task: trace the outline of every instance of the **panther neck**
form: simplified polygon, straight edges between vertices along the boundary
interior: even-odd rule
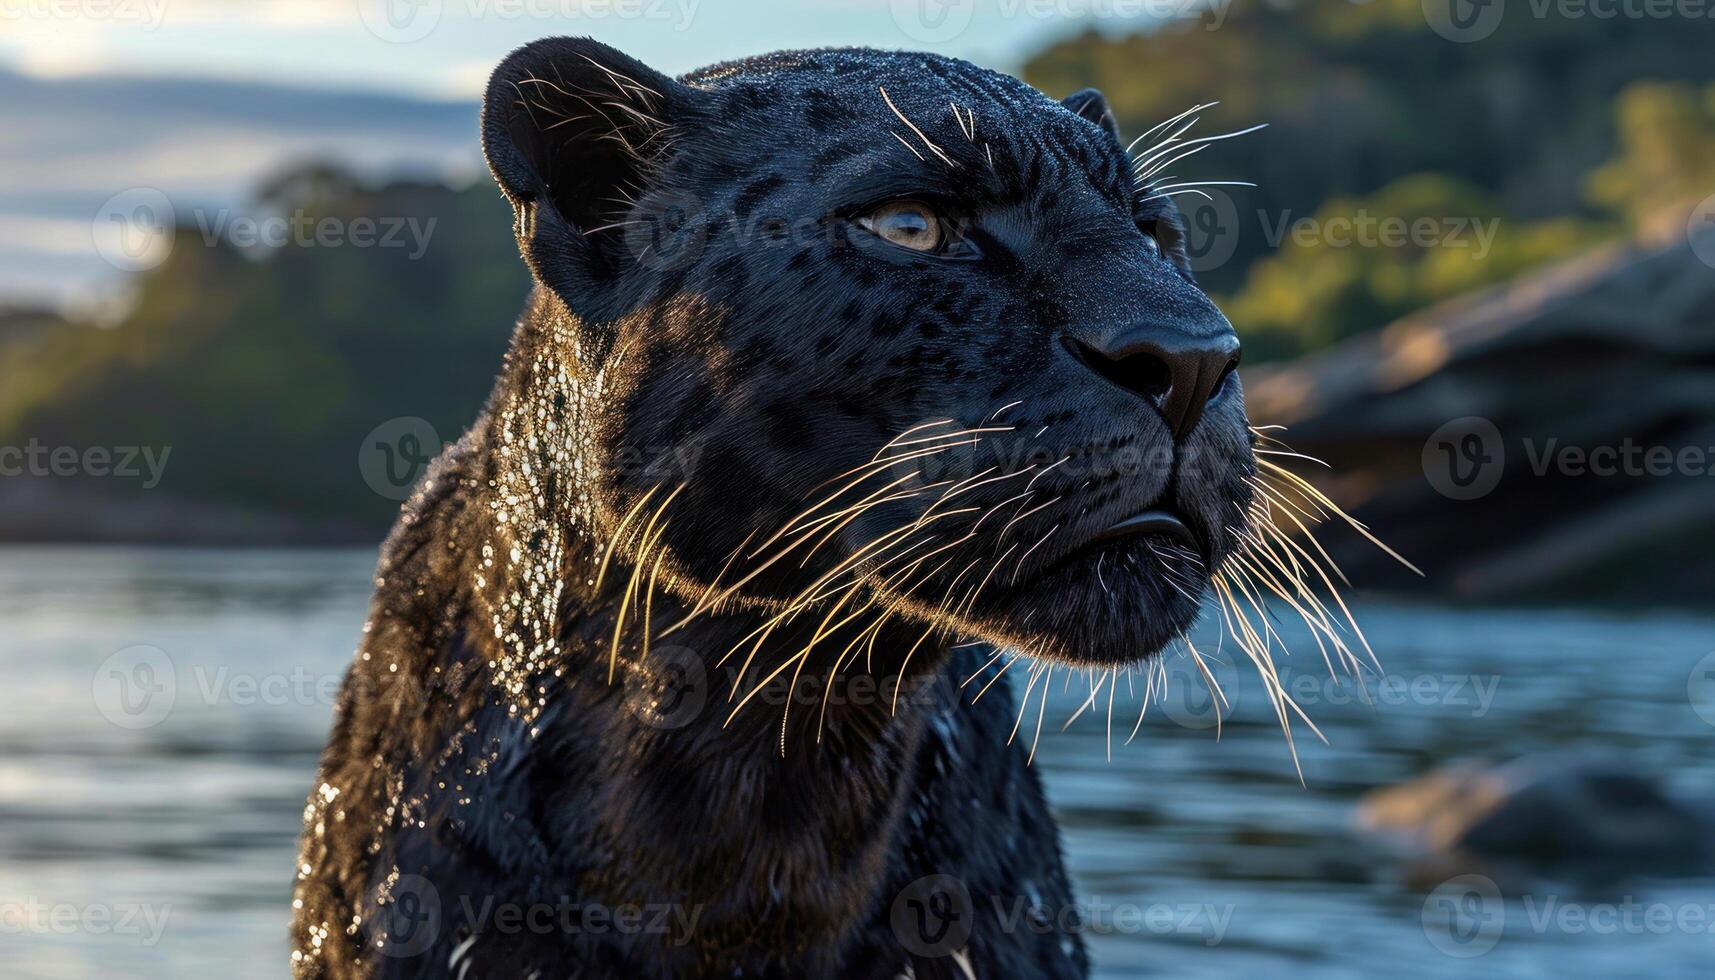
[[[550,854],[578,855],[557,876],[587,900],[613,905],[688,902],[699,914],[698,947],[831,950],[872,908],[906,808],[922,731],[947,698],[937,676],[947,662],[947,637],[893,617],[856,590],[807,606],[791,617],[727,606],[694,612],[687,591],[658,578],[644,510],[610,560],[588,530],[598,524],[575,502],[589,497],[561,481],[583,471],[580,407],[603,393],[600,372],[578,371],[584,341],[571,317],[539,309],[526,322],[478,442],[484,505],[474,518],[469,632],[482,638],[492,687],[534,737],[532,781],[547,802],[538,812]]]
[[[569,623],[563,641],[570,669],[560,704],[545,730],[557,800],[548,812],[568,813],[566,832],[612,856],[581,881],[601,900],[617,902],[688,901],[699,915],[698,942],[720,948],[758,947],[833,950],[874,909],[910,798],[924,726],[944,707],[945,640],[925,637],[922,626],[884,624],[873,631],[866,617],[829,609],[772,627],[767,613],[731,612],[700,616],[679,630],[666,629],[688,611],[684,602],[658,593],[641,614],[606,582],[601,595],[579,596],[585,611]],[[758,922],[790,935],[759,943]],[[652,620],[655,629],[645,647],[641,625]]]

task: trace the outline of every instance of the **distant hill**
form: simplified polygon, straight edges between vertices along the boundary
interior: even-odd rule
[[[90,224],[111,196],[132,188],[150,188],[166,193],[181,210],[240,207],[263,172],[313,160],[333,159],[361,174],[431,179],[458,173],[468,180],[480,174],[481,160],[476,145],[478,108],[474,102],[436,100],[389,93],[201,78],[116,75],[36,78],[0,67],[0,134],[4,134],[5,171],[0,183],[0,300],[20,295],[56,302],[116,277],[90,246]]]
[[[1636,483],[1515,477],[1516,451],[1495,493],[1468,505],[1434,493],[1419,458],[1431,432],[1462,414],[1490,417],[1508,439],[1693,446],[1710,420],[1704,284],[1714,277],[1685,246],[1643,234],[1652,215],[1677,212],[1715,190],[1715,21],[1533,17],[1532,5],[1514,2],[1491,37],[1460,45],[1427,27],[1419,0],[1372,0],[1366,3],[1233,4],[1221,29],[1075,38],[1046,48],[1023,73],[1054,95],[1098,84],[1132,134],[1195,103],[1220,98],[1199,134],[1268,121],[1274,127],[1185,161],[1180,178],[1246,178],[1264,186],[1227,195],[1231,255],[1201,271],[1243,335],[1257,421],[1291,423],[1291,440],[1339,465],[1334,488],[1452,590],[1500,596],[1580,589],[1620,566],[1664,596],[1678,586],[1623,543],[1641,527],[1704,562],[1707,484],[1666,479]],[[528,285],[501,198],[484,179],[457,188],[430,178],[371,182],[338,151],[339,165],[303,163],[265,181],[229,212],[186,206],[167,261],[134,278],[134,303],[118,322],[99,326],[27,309],[0,310],[0,447],[171,449],[156,486],[136,477],[0,477],[0,539],[307,543],[379,540],[405,483],[439,441],[455,438],[480,410]],[[383,154],[420,140],[424,162],[471,150],[475,108],[254,90],[237,99],[181,81],[160,81],[139,96],[96,81],[49,86],[1,73],[0,131],[34,131],[55,111],[134,132],[150,99],[178,107],[158,146],[174,150],[172,133],[233,126],[252,105],[276,124],[362,147],[370,121],[387,117]],[[1366,215],[1406,221],[1464,221],[1495,229],[1484,256],[1446,244],[1342,245],[1325,235],[1267,241],[1266,227],[1307,218],[1317,228]],[[276,249],[244,247],[231,221],[283,214],[350,228],[367,218],[417,223],[422,249],[294,241]],[[77,123],[21,158],[22,189],[0,197],[0,215],[94,204],[28,188],[103,136]],[[1397,582],[1359,550],[1348,556],[1367,582]],[[205,139],[175,148],[194,161],[221,151]],[[1183,198],[1196,235],[1207,232],[1196,198]]]
[[[358,466],[366,434],[392,419],[420,416],[444,439],[453,439],[471,422],[488,391],[528,285],[510,230],[511,212],[490,185],[460,190],[416,182],[367,188],[329,168],[311,167],[271,183],[271,198],[254,206],[258,213],[296,215],[309,227],[328,217],[351,229],[360,221],[415,221],[425,240],[419,256],[409,234],[395,247],[302,243],[249,255],[227,240],[206,241],[203,228],[181,227],[166,263],[137,277],[134,310],[110,329],[65,323],[0,336],[0,446],[170,447],[171,455],[158,487],[118,478],[0,479],[0,512],[9,499],[34,501],[34,517],[15,508],[0,523],[0,537],[185,537],[196,540],[375,538],[391,520],[398,502],[370,488]],[[200,507],[230,512],[203,530],[183,514]],[[105,508],[102,521],[77,516],[98,502]]]

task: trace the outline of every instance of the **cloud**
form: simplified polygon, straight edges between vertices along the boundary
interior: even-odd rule
[[[85,256],[93,253],[91,225],[88,221],[32,217],[0,214],[0,240],[16,243],[27,243],[27,247],[19,248],[19,252],[36,252],[46,256]]]
[[[123,191],[147,187],[164,193],[181,209],[243,208],[258,180],[284,166],[304,160],[334,160],[369,175],[407,174],[420,177],[472,176],[480,171],[477,104],[354,91],[330,91],[205,79],[96,75],[46,79],[0,69],[0,134],[28,134],[28,139],[7,140],[5,168],[0,171],[0,261],[0,295],[67,296],[112,273],[95,252],[90,227],[105,202]]]
[[[483,60],[462,62],[449,67],[444,73],[444,81],[437,87],[440,92],[449,98],[479,100],[486,89],[489,78],[495,67],[494,61],[490,59]]]

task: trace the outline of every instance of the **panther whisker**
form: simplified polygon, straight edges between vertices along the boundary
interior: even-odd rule
[[[996,650],[994,654],[985,664],[959,684],[959,688],[962,690],[978,677],[980,676],[995,664],[999,659],[1005,655],[1008,651],[1004,647]]]
[[[884,610],[871,625],[858,633],[836,657],[834,665],[823,685],[823,696],[818,717],[816,736],[815,741],[820,744],[825,727],[826,714],[835,681],[848,661],[848,657],[855,658],[857,646],[867,637],[873,638],[893,614],[891,610]]]
[[[1154,191],[1163,191],[1181,188],[1202,187],[1227,186],[1258,187],[1256,183],[1248,181],[1220,180],[1209,180],[1182,182],[1177,184],[1168,184],[1163,182],[1171,177],[1159,179],[1149,188]]]
[[[1158,123],[1142,133],[1137,137],[1125,148],[1128,155],[1135,149],[1136,145],[1158,132],[1170,127],[1186,117],[1203,110],[1217,106],[1219,101],[1196,105],[1162,122]]]
[[[1296,452],[1261,449],[1256,449],[1255,452],[1262,455],[1276,456],[1300,459],[1331,469],[1330,464],[1318,458]]]
[[[1011,528],[1030,516],[1058,502],[1063,499],[1063,495],[1057,495],[1049,500],[1016,516],[1005,525],[997,537],[1003,540]]]
[[[1260,640],[1235,601],[1234,608],[1246,625],[1248,634],[1258,645],[1259,667],[1266,665],[1266,670],[1271,680],[1273,689],[1280,699],[1283,713],[1287,707],[1302,720],[1318,738],[1326,743],[1326,739],[1318,727],[1287,693],[1280,683],[1276,666],[1269,652],[1272,648],[1271,643],[1280,643],[1284,651],[1286,645],[1269,623],[1266,605],[1248,582],[1248,577],[1242,571],[1234,570],[1238,573],[1226,582],[1229,591],[1236,589],[1251,607],[1257,611],[1264,624],[1269,640]],[[1290,729],[1287,737],[1291,740]],[[1294,749],[1295,764],[1297,759]]]
[[[599,593],[614,552],[618,550],[619,542],[631,520],[637,515],[659,488],[659,485],[654,485],[637,501],[624,517],[605,550],[594,585],[595,590]]]
[[[662,563],[666,556],[666,548],[658,549],[655,561],[651,569],[645,594],[645,606],[642,650],[639,658],[640,662],[647,660],[650,651],[653,603],[656,585]]]
[[[1010,553],[1018,547],[1016,541],[998,558],[970,598],[963,605],[961,614],[968,614],[975,605],[977,599],[1006,558]]]
[[[921,423],[906,430],[885,444],[876,454],[876,458],[878,458],[906,437],[922,430],[939,426],[957,424],[955,420],[951,418]]]
[[[1026,490],[1002,501],[991,508],[980,518],[972,528],[973,533],[977,530],[993,515],[1006,505],[1033,495],[1033,491]]]
[[[1093,707],[1101,686],[1094,680],[1092,675],[1091,689],[1090,693],[1080,704],[1062,725],[1060,731],[1065,732],[1086,710]],[[1101,684],[1106,682],[1105,675]]]
[[[1132,165],[1135,170],[1161,152],[1181,143],[1180,137],[1194,127],[1201,118],[1195,116],[1180,124],[1166,136],[1145,150],[1137,153],[1133,156]],[[1185,113],[1175,119],[1176,122],[1190,113]]]
[[[1211,144],[1246,135],[1268,127],[1268,123],[1261,123],[1241,130],[1185,141],[1171,148],[1164,148],[1137,161],[1134,166],[1139,172],[1140,178],[1146,179],[1177,161],[1199,152]],[[1171,151],[1173,155],[1169,159],[1161,160],[1162,155]]]
[[[867,610],[869,605],[862,607],[831,628],[830,624],[844,606],[858,591],[854,588],[841,595],[828,611],[808,642],[799,653],[790,658],[756,685],[734,709],[725,722],[729,725],[746,704],[789,666],[797,665],[788,687],[782,714],[783,729],[788,720],[793,691],[810,654],[825,636],[843,626]],[[740,677],[744,672],[746,667],[740,667]]]
[[[1308,497],[1316,501],[1363,536],[1373,545],[1419,576],[1425,573],[1379,539],[1363,524],[1348,514],[1323,493],[1301,477],[1280,465],[1267,460],[1258,460],[1258,464],[1271,470],[1301,488]]]
[[[1291,700],[1282,689],[1267,649],[1239,608],[1224,577],[1218,574],[1211,580],[1219,597],[1223,620],[1230,635],[1257,668],[1263,681],[1264,691],[1275,711],[1295,767],[1302,782],[1303,774],[1285,702]]]
[[[1267,650],[1272,651],[1275,645],[1279,645],[1284,655],[1290,655],[1289,646],[1275,628],[1275,623],[1279,620],[1261,597],[1261,591],[1244,568],[1237,563],[1222,570],[1228,574],[1229,585],[1237,591],[1257,614],[1258,621],[1261,625],[1263,638],[1267,643]]]
[[[633,598],[644,562],[643,557],[651,546],[656,526],[662,516],[673,501],[689,484],[683,482],[658,507],[645,530],[638,552],[638,560],[634,566],[631,578],[620,604],[619,613],[616,619],[610,653],[607,683],[612,684],[616,673],[619,646],[626,621],[626,614]]]
[[[1005,433],[1015,431],[1013,426],[1000,427],[984,425],[977,427],[910,440],[901,441],[897,439],[883,448],[882,452],[903,446],[916,445],[944,439],[959,440],[938,448],[946,449],[961,445],[977,445],[981,440],[980,436],[991,433]],[[877,459],[871,462],[878,461],[882,453],[878,452]]]
[[[1056,468],[1070,461],[1072,457],[1069,454],[1044,469],[1035,476],[1026,487],[1027,490],[1033,489],[1036,483],[1043,477]],[[1043,431],[1047,431],[1045,426]],[[1036,435],[1040,436],[1040,432]]]
[[[1118,684],[1115,669],[1111,667],[1108,669],[1109,693],[1105,726],[1106,759],[1111,764],[1113,756],[1113,712],[1115,700],[1115,694]]]
[[[932,623],[907,652],[905,658],[903,658],[894,689],[890,709],[890,714],[897,715],[897,705],[900,688],[904,685],[904,674],[912,658],[920,647],[936,632],[940,630],[940,625]]]
[[[1030,750],[1027,755],[1026,762],[1027,767],[1033,764],[1034,756],[1039,745],[1043,721],[1050,692],[1052,676],[1054,666],[1049,664],[1049,683],[1044,684],[1043,691],[1039,704],[1037,723]]]
[[[690,613],[666,631],[666,635],[682,628],[708,609],[723,602],[816,533],[813,527],[807,534],[786,546],[766,561],[712,599],[705,596]],[[789,534],[796,525],[833,501],[848,490],[884,469],[893,461],[885,463],[868,470],[795,518],[756,549],[750,557],[756,557],[782,537]],[[907,474],[881,490],[911,480],[914,475]],[[919,455],[930,455],[940,450],[923,450]],[[932,484],[924,489],[931,489],[942,484]],[[912,453],[913,458],[920,453]]]
[[[1332,640],[1343,664],[1353,665],[1348,669],[1355,669],[1356,660],[1334,633],[1333,625],[1328,623],[1325,614],[1318,616],[1299,604],[1278,581],[1250,557],[1240,554],[1234,556],[1234,561],[1253,575],[1274,594],[1284,601],[1311,627],[1310,633],[1332,677],[1336,672],[1323,637],[1324,633]]]
[[[1252,485],[1258,490],[1265,504],[1270,501],[1279,506],[1286,519],[1292,522],[1316,549],[1322,560],[1349,588],[1352,583],[1337,563],[1328,554],[1311,532],[1308,521],[1319,523],[1327,521],[1329,516],[1318,508],[1315,514],[1307,512],[1282,495],[1277,488],[1270,485],[1265,481],[1257,480]],[[1271,511],[1262,515],[1263,519],[1259,526],[1280,530],[1272,521]],[[1289,537],[1281,533],[1282,540],[1290,541]],[[1306,555],[1307,562],[1312,560]]]
[[[1134,741],[1140,730],[1150,704],[1166,698],[1167,677],[1164,657],[1158,657],[1145,665],[1145,690],[1140,703],[1139,715],[1123,745],[1128,746]]]
[[[1273,548],[1257,539],[1247,554],[1236,555],[1235,559],[1259,576],[1271,590],[1277,592],[1312,629],[1312,637],[1321,648],[1324,634],[1333,643],[1343,662],[1355,673],[1359,666],[1355,656],[1338,635],[1339,631],[1329,615],[1325,605],[1289,567],[1276,554]],[[1269,558],[1294,586],[1294,592],[1305,601],[1302,607],[1288,594],[1284,585],[1258,563],[1252,555]],[[1327,651],[1322,649],[1323,657],[1327,660]]]
[[[1188,637],[1182,635],[1181,640],[1187,652],[1197,667],[1208,692],[1219,701],[1220,708],[1215,711],[1216,740],[1219,741],[1223,733],[1223,712],[1231,711],[1231,705],[1218,679],[1213,673]]]
[[[1015,584],[1020,573],[1029,556],[1064,525],[1059,523],[1021,555],[1017,562],[1009,584]]]
[[[965,120],[961,114],[959,106],[954,102],[949,102],[949,105],[962,134],[966,137],[967,141],[974,142],[974,112],[972,113],[973,127],[968,128]]]
[[[879,91],[887,105],[898,118],[911,129],[930,151],[950,167],[958,167],[957,163],[938,146],[914,123],[900,110],[886,90],[884,86],[878,86]]]
[[[824,521],[831,522],[820,538],[805,554],[799,565],[803,569],[825,543],[845,527],[870,510],[899,500],[912,499],[922,494],[921,489],[910,492],[891,494],[882,498],[873,493],[860,502],[817,521],[820,526]],[[906,482],[914,477],[908,475],[876,492],[882,493],[899,483]]]
[[[1019,709],[1014,726],[1005,744],[1011,745],[1015,739],[1022,725],[1024,713],[1027,708],[1029,698],[1037,683],[1050,667],[1046,662],[1036,662],[1032,666],[1026,688],[1020,699]]]
[[[941,607],[944,611],[952,601],[952,592],[963,578],[967,574],[981,562],[983,558],[979,556],[970,561],[953,579],[949,584],[941,603]]]
[[[1345,605],[1339,590],[1320,563],[1271,521],[1257,522],[1255,535],[1250,539],[1252,548],[1271,561],[1294,582],[1302,596],[1316,604],[1326,614],[1326,607],[1302,579],[1305,568],[1314,571],[1330,595],[1340,607],[1343,614],[1361,641],[1363,635],[1350,611]],[[1289,512],[1286,516],[1296,524],[1338,574],[1339,570],[1326,555],[1307,527]],[[1364,646],[1374,660],[1374,655],[1365,641]]]
[[[984,479],[969,486],[960,486],[949,491],[941,500],[950,499],[989,484],[999,482],[1021,476],[1034,470],[1035,466],[1033,465],[1025,470],[1008,472],[992,478]],[[993,471],[995,467],[991,467],[977,476],[983,476]],[[991,513],[1000,506],[1004,506],[1004,502],[989,512]],[[979,520],[976,525],[980,527],[983,520]],[[937,500],[937,505],[942,502]],[[984,519],[989,515],[985,514]]]
[[[1027,659],[1025,655],[1014,651],[1013,656],[978,692],[969,703],[974,704],[979,701],[989,688],[1002,677],[1012,665],[1023,659]]]
[[[1140,199],[1139,203],[1146,203],[1157,200],[1170,199],[1180,196],[1194,195],[1213,202],[1213,197],[1208,193],[1198,189],[1183,190],[1153,195]]]

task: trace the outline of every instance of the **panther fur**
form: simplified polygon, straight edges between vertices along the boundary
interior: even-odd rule
[[[294,901],[293,966],[298,977],[1083,977],[1089,972],[1056,826],[1017,729],[1017,700],[1001,677],[1019,650],[1045,661],[1100,666],[1144,661],[1190,624],[1207,577],[1241,543],[1255,467],[1239,381],[1228,367],[1180,432],[1153,379],[1095,371],[1086,356],[1147,321],[1204,340],[1232,331],[1191,277],[1172,200],[1139,186],[1104,99],[1092,90],[1056,102],[1013,78],[946,57],[855,49],[787,52],[713,66],[673,80],[592,39],[557,38],[520,48],[497,69],[484,105],[483,145],[536,283],[485,412],[419,485],[382,552],[371,613],[306,810]],[[1104,530],[1147,507],[1171,507],[1198,541],[1102,537]],[[875,213],[911,201],[904,232],[957,242],[957,251],[923,252],[877,234]]]

